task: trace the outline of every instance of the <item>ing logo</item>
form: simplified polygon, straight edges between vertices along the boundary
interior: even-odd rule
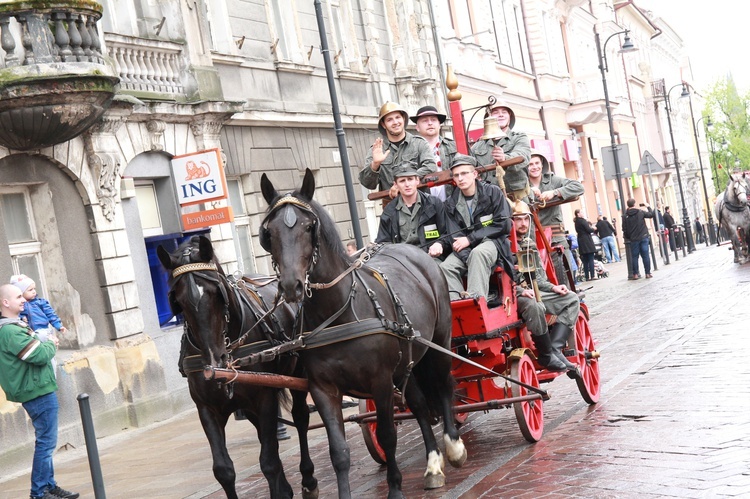
[[[200,167],[193,161],[188,161],[185,166],[186,171],[187,175],[185,179],[187,181],[204,178],[210,174],[210,166],[204,161],[200,161]]]

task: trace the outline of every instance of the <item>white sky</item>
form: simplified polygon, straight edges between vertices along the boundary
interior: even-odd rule
[[[750,40],[750,31],[747,20],[747,5],[744,0],[665,0],[635,0],[635,4],[641,8],[647,9],[664,18],[685,42],[697,88],[703,90],[730,71],[740,92],[747,92],[750,88],[750,66],[747,62],[746,55]]]

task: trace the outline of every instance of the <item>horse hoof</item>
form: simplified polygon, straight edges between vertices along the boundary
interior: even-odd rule
[[[303,486],[302,491],[302,495],[303,499],[318,499],[319,495],[319,489],[317,486],[315,489],[311,490]]]
[[[424,487],[426,490],[440,488],[445,485],[445,476],[442,474],[431,474],[426,476],[425,477],[425,485]]]
[[[458,468],[462,467],[463,465],[466,461],[468,456],[468,454],[465,448],[464,447],[463,453],[457,458],[456,459],[452,459],[449,457],[448,461],[453,467]]]

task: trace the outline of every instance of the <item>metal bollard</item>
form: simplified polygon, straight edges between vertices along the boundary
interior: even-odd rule
[[[666,228],[659,231],[660,248],[663,258],[664,264],[669,266],[670,262],[669,255],[668,234]]]
[[[652,239],[649,234],[648,238],[649,240],[649,247],[651,255],[651,260],[653,268],[653,270],[658,270],[658,267],[655,254],[655,250],[654,245]]]
[[[89,396],[85,393],[81,393],[77,397],[78,400],[87,452],[94,493],[96,499],[106,499],[106,495],[100,463],[96,438],[89,400]]]
[[[675,229],[670,227],[669,231],[669,235],[670,247],[674,253],[675,262],[679,260],[679,256],[676,238],[675,233]],[[674,242],[674,244],[671,243]]]

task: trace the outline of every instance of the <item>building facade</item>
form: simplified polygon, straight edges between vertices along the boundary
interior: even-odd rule
[[[61,409],[61,443],[82,441],[75,396],[88,392],[99,436],[161,420],[192,406],[176,366],[182,327],[168,308],[166,275],[154,255],[159,244],[171,250],[193,233],[209,233],[225,271],[272,272],[270,260],[258,243],[258,228],[266,208],[259,191],[261,174],[266,173],[281,191],[298,187],[307,167],[316,174],[316,196],[336,220],[342,240],[353,240],[354,232],[345,193],[343,160],[333,128],[332,108],[315,11],[319,6],[325,21],[351,176],[356,179],[377,133],[377,111],[385,101],[399,101],[411,114],[425,104],[446,110],[445,65],[451,64],[460,82],[464,110],[483,106],[491,94],[514,108],[518,129],[527,133],[534,146],[547,151],[556,174],[584,181],[587,194],[564,209],[568,221],[577,206],[594,222],[598,213],[615,219],[621,208],[615,181],[606,178],[600,149],[610,141],[594,32],[605,38],[627,27],[641,50],[635,54],[617,54],[621,37],[613,38],[607,47],[608,81],[618,143],[627,144],[635,170],[645,150],[660,159],[667,148],[650,82],[667,76],[666,63],[653,61],[655,50],[676,69],[683,63],[668,60],[678,47],[659,45],[663,28],[631,2],[597,3],[584,0],[323,0],[312,2],[296,0],[92,1],[6,2],[0,10],[2,82],[0,96],[0,277],[23,272],[36,279],[40,295],[50,300],[68,329],[58,356]],[[231,205],[235,221],[194,231],[183,230],[171,158],[213,148],[220,149],[229,193],[228,200],[201,207]],[[7,402],[0,391],[0,423],[5,437],[0,466],[10,471],[27,465],[33,444],[33,430],[19,405]],[[366,199],[367,190],[353,186],[365,241],[373,236],[381,206]],[[70,84],[62,102],[43,101],[52,91],[28,75],[45,73]],[[622,178],[626,196],[648,199],[641,176]],[[669,175],[654,175],[660,201],[675,204]],[[470,129],[482,130],[482,110],[465,113]],[[8,126],[9,119],[28,113],[28,128]],[[688,138],[678,144],[681,159],[691,162]],[[59,128],[45,129],[49,115]],[[681,138],[688,128],[678,125]]]

